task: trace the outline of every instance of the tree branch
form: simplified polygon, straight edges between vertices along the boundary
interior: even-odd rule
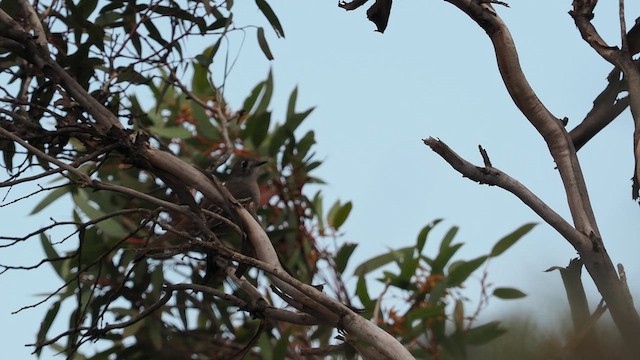
[[[596,0],[573,0],[573,9],[570,13],[583,39],[604,59],[620,69],[623,73],[626,81],[630,107],[635,126],[633,141],[634,141],[634,150],[635,168],[633,177],[632,196],[634,200],[640,199],[640,71],[632,59],[629,49],[625,46],[621,49],[610,46],[603,40],[596,29],[591,22],[594,16],[593,10],[597,2]],[[620,16],[621,29],[624,45],[626,44],[626,35],[624,21],[624,7],[620,2],[619,18]]]
[[[636,339],[640,329],[640,319],[631,302],[625,298],[621,284],[612,262],[607,253],[601,238],[590,202],[586,186],[573,144],[561,120],[554,116],[541,102],[529,84],[520,66],[514,42],[506,25],[491,6],[483,1],[469,0],[447,0],[466,13],[486,31],[494,46],[498,67],[506,87],[515,104],[530,122],[543,137],[556,164],[563,183],[575,229],[584,235],[578,239],[568,239],[578,252],[597,287],[609,306],[615,322],[625,338],[627,347],[635,353],[640,353],[640,343]],[[589,32],[590,40],[598,46],[598,51],[604,51],[602,39],[594,32]],[[577,22],[583,22],[582,26],[592,26],[582,10],[578,15],[573,15]],[[589,14],[595,5],[596,0],[582,0],[586,7],[590,7]],[[628,78],[630,87],[634,84],[639,84]],[[640,84],[635,91],[640,92]],[[633,106],[633,97],[630,92],[631,101]]]

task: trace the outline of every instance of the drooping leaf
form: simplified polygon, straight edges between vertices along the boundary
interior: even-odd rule
[[[360,264],[354,271],[354,275],[358,276],[362,276],[392,262],[396,261],[401,258],[404,250],[413,250],[413,247],[407,248],[400,249],[383,254],[372,258]]]
[[[329,221],[329,225],[333,227],[337,230],[343,225],[346,220],[352,209],[352,202],[349,201],[338,209],[335,213],[333,217],[333,222]]]
[[[261,145],[267,136],[269,128],[271,121],[271,112],[263,112],[258,114],[249,116],[246,121],[246,125],[242,135],[243,139],[249,137],[254,146],[257,148]]]
[[[166,138],[185,139],[192,138],[193,136],[192,132],[185,128],[181,126],[171,127],[157,127],[153,126],[149,127],[149,131],[161,137]]]
[[[445,235],[445,236],[442,241],[440,247],[440,252],[449,247],[459,229],[456,225],[450,228],[450,229]]]
[[[525,293],[517,289],[513,288],[496,288],[493,292],[493,296],[503,299],[517,299],[521,298],[526,297]]]
[[[442,221],[442,219],[436,219],[431,223],[425,226],[420,232],[417,238],[416,247],[418,251],[418,253],[421,253],[426,243],[427,237],[429,233],[438,223]]]
[[[267,41],[264,34],[264,29],[260,26],[257,30],[257,37],[259,46],[261,49],[263,53],[268,60],[273,60],[274,58]]]
[[[372,304],[372,302],[368,292],[366,280],[364,276],[359,276],[357,283],[356,290],[356,294],[361,302],[365,308],[370,308]]]
[[[70,190],[70,186],[64,186],[49,192],[45,198],[36,205],[29,215],[35,214],[39,212],[48,206],[63,195],[68,194]]]
[[[450,271],[447,278],[447,284],[450,286],[458,286],[462,284],[469,276],[485,262],[488,256],[482,256],[475,259],[461,263]]]
[[[47,259],[56,259],[60,258],[60,256],[50,242],[49,238],[43,233],[40,233],[41,244],[46,255]],[[49,262],[56,272],[61,278],[61,279],[65,280],[64,271],[63,273],[62,263],[59,261],[49,261]]]
[[[273,28],[275,32],[278,37],[285,37],[283,29],[278,18],[266,0],[256,0],[257,6],[267,19]]]
[[[432,273],[437,274],[444,274],[444,269],[449,261],[453,256],[464,244],[459,244],[454,244],[453,246],[442,248],[441,246],[441,250],[433,261],[431,265],[431,269]]]
[[[90,198],[85,189],[79,189],[72,197],[74,202],[83,213],[90,219],[94,220],[105,217],[106,213],[99,209],[94,208],[90,203]],[[116,238],[123,238],[128,232],[123,227],[121,222],[109,217],[110,218],[105,218],[95,224],[99,228],[107,234]]]
[[[267,78],[264,83],[261,94],[262,94],[260,101],[254,111],[257,114],[267,111],[269,105],[273,94],[274,86],[273,77],[271,69],[268,74]],[[251,109],[244,109],[248,111]]]
[[[534,223],[529,223],[520,227],[511,233],[499,240],[494,246],[491,251],[490,256],[494,257],[501,254],[513,245],[538,224]]]
[[[353,243],[346,243],[341,246],[336,255],[334,259],[336,266],[337,271],[340,273],[343,273],[352,254],[358,245]]]
[[[0,150],[1,152],[2,150],[4,163],[8,173],[11,173],[13,168],[13,156],[14,158],[16,148],[15,147],[15,143],[12,141],[7,141],[9,140],[5,141],[0,141],[1,146]]]
[[[46,314],[43,321],[41,322],[39,331],[37,335],[38,341],[44,341],[49,330],[58,313],[59,309],[60,309],[61,301],[55,301],[49,309]],[[35,353],[39,355],[42,350],[41,346]]]

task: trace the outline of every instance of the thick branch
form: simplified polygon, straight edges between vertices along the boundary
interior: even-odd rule
[[[486,31],[494,46],[498,67],[505,85],[515,104],[541,135],[545,141],[556,163],[563,182],[574,223],[577,229],[585,233],[593,233],[599,236],[599,232],[589,200],[586,187],[572,143],[560,119],[552,115],[550,111],[543,105],[529,84],[520,66],[518,56],[514,42],[506,25],[489,4],[466,0],[448,0],[453,4],[464,11]]]
[[[598,1],[592,0],[573,0],[573,9],[570,13],[583,39],[604,59],[619,68],[623,73],[626,80],[630,107],[635,126],[634,137],[633,136],[634,146],[635,169],[634,173],[632,195],[634,200],[640,198],[640,71],[633,61],[628,49],[625,45],[622,50],[615,47],[609,46],[599,34],[591,22],[594,16],[592,11]],[[621,5],[620,11],[621,29],[623,42],[626,43],[623,9]]]
[[[467,161],[461,157],[440,140],[432,138],[423,139],[424,143],[437,153],[457,171],[465,177],[481,184],[486,184],[492,186],[497,186],[510,192],[520,199],[546,222],[559,232],[573,247],[580,247],[582,242],[589,242],[588,237],[578,231],[563,218],[527,188],[522,184],[505,173],[494,167],[479,167]]]
[[[388,333],[356,313],[345,305],[323,293],[314,287],[304,283],[290,276],[281,266],[266,234],[262,228],[248,211],[240,206],[236,210],[249,239],[254,247],[259,260],[223,249],[218,249],[220,255],[234,260],[243,262],[263,270],[272,276],[270,277],[274,284],[305,306],[305,311],[317,317],[317,313],[326,314],[325,318],[320,319],[346,331],[352,338],[373,346],[388,359],[413,359],[413,357],[404,346]],[[202,246],[211,246],[203,241]]]
[[[634,340],[640,332],[640,320],[631,300],[626,294],[605,248],[601,246],[602,240],[593,233],[586,234],[573,228],[563,219],[520,183],[493,167],[478,167],[461,158],[440,140],[430,138],[423,141],[446,160],[452,167],[466,177],[480,183],[498,186],[513,193],[560,233],[577,251],[603,297],[606,300],[616,324],[627,341],[626,345],[631,353],[640,353],[640,344]]]
[[[608,83],[604,90],[594,99],[592,108],[579,125],[572,129],[569,133],[575,148],[577,151],[623,112],[629,105],[629,97],[618,98],[621,92],[625,91],[624,81],[620,77],[620,70],[615,66],[607,77]]]

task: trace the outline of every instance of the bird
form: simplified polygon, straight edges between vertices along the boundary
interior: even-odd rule
[[[258,178],[259,168],[268,162],[249,158],[240,158],[235,161],[232,167],[228,178],[223,185],[235,199],[241,203],[254,217],[257,217],[256,210],[260,201],[260,188],[258,182]],[[215,255],[209,251],[205,251],[207,268],[201,283],[207,284],[220,267],[215,260]],[[174,232],[166,232],[151,242],[155,247],[159,247],[178,244],[181,239],[179,235]],[[209,223],[208,226],[218,237],[230,237],[232,232],[223,222],[214,220]],[[189,231],[194,226],[188,218],[183,217],[172,227],[177,231]],[[243,237],[240,252],[246,255],[255,256],[253,249]],[[213,211],[219,210],[216,206],[211,204],[207,199],[203,199],[200,205],[203,208]],[[241,263],[236,271],[236,276],[241,276],[247,268]]]
[[[260,201],[261,194],[258,182],[258,168],[268,162],[249,159],[241,159],[233,165],[229,178],[224,184],[225,188],[230,192],[232,196],[242,204],[250,212],[253,217],[257,218],[256,210]],[[207,267],[203,282],[206,284],[217,270],[218,267],[216,263],[213,254],[207,254]],[[241,247],[240,252],[245,255],[255,257],[255,251],[247,239],[243,236],[241,242]],[[248,268],[246,264],[240,263],[235,273],[236,277],[241,277]],[[213,229],[215,233],[220,233],[220,229]]]
[[[232,194],[234,198],[244,204],[249,204],[258,205],[260,198],[260,190],[258,182],[258,171],[259,167],[268,161],[260,161],[249,159],[239,159],[233,166],[228,180],[224,184],[225,188]]]

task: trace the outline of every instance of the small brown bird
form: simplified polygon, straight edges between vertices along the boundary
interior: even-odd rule
[[[251,214],[256,217],[256,210],[260,202],[260,190],[258,182],[258,168],[268,162],[248,159],[240,159],[233,165],[229,178],[224,185],[236,200],[240,201]],[[206,284],[218,267],[213,260],[213,256],[207,254],[207,270],[203,282]],[[255,252],[249,242],[244,237],[241,241],[241,247],[240,252],[245,255],[255,257]],[[248,265],[240,263],[236,271],[236,276],[241,277],[248,268]]]
[[[234,198],[243,204],[255,218],[256,210],[259,205],[260,199],[260,190],[258,182],[258,173],[259,167],[268,162],[244,158],[240,158],[234,164],[227,180],[224,185]],[[180,236],[172,232],[167,232],[153,241],[154,247],[174,245],[180,242]],[[212,254],[207,254],[207,269],[202,282],[207,283],[219,267],[215,262],[215,256]],[[222,237],[227,236],[231,236],[228,226],[219,221],[214,221],[208,225],[213,232]],[[182,218],[172,227],[179,231],[188,231],[193,226],[190,220],[186,218]],[[243,238],[241,248],[241,253],[248,255],[253,256],[253,250],[247,242]],[[200,206],[213,211],[217,210],[217,207],[213,206],[205,199]],[[239,277],[247,269],[242,263],[236,273]]]
[[[223,184],[235,199],[244,203],[253,202],[255,206],[259,205],[260,199],[260,190],[258,182],[258,168],[267,162],[248,159],[240,159],[233,166],[228,180]]]

